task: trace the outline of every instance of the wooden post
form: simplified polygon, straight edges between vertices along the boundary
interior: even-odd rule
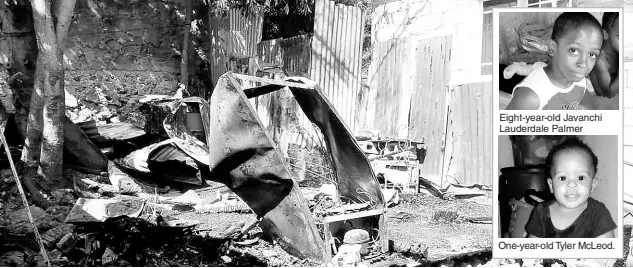
[[[325,242],[324,240],[326,247],[326,256],[325,254],[326,260],[324,261],[329,262],[332,258],[332,251],[335,246],[336,245],[332,246],[332,237],[330,227],[329,229],[330,222],[324,222],[324,226]]]
[[[389,251],[389,244],[387,228],[386,228],[384,212],[380,214],[379,221],[379,235],[381,248],[381,252],[385,253]]]

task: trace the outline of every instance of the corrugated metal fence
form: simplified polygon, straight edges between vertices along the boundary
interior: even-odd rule
[[[364,14],[360,8],[339,4],[329,0],[315,0],[315,23],[312,44],[311,71],[311,79],[317,81],[321,86],[324,92],[350,130],[354,133],[356,125],[356,114],[359,103],[358,97],[361,87],[361,60],[363,37]]]
[[[494,51],[493,46],[493,18],[492,13],[488,14],[484,14],[482,30],[482,63],[493,63],[493,55]],[[487,75],[492,74],[493,70],[492,64],[490,65],[482,65],[481,72],[482,75]]]
[[[315,138],[316,133],[311,124],[288,89],[284,89],[272,93],[261,96],[251,101],[254,103],[260,118],[267,129],[273,140],[283,147],[289,145],[289,143],[300,144],[305,143],[309,138],[303,135],[309,135]],[[312,38],[309,34],[290,38],[270,40],[260,42],[258,46],[257,53],[259,60],[269,65],[280,67],[290,76],[309,76],[310,69],[311,47],[311,42]],[[305,131],[297,128],[302,127]],[[282,135],[286,136],[282,140]]]
[[[447,180],[465,185],[479,184],[492,185],[492,132],[492,81],[454,86],[449,92],[447,84],[449,78],[451,42],[450,36],[427,39],[419,39],[408,37],[377,43],[374,48],[374,60],[372,64],[371,84],[375,94],[370,100],[374,102],[370,111],[373,128],[380,131],[381,135],[424,142],[427,150],[426,158],[420,167],[420,176],[444,187]]]
[[[445,160],[446,177],[453,178],[461,184],[466,185],[479,184],[491,186],[493,181],[492,162],[492,117],[493,108],[492,97],[492,81],[462,85],[452,87],[449,107],[449,117],[447,126]]]
[[[257,44],[262,40],[262,35],[263,17],[256,14],[248,14],[245,17],[239,10],[231,9],[226,16],[220,17],[214,17],[210,11],[207,19],[211,22],[209,31],[210,51],[209,56],[211,65],[210,74],[213,85],[217,82],[218,78],[228,70],[228,63],[230,55],[235,55],[243,57],[253,57],[257,55]]]
[[[238,10],[232,10],[226,18],[211,17],[212,25],[210,33],[211,47],[210,56],[212,64],[211,71],[211,77],[214,82],[227,70],[227,65],[229,54],[238,50],[233,40],[237,32],[242,36],[245,42],[245,55],[252,57],[257,56],[261,62],[271,65],[283,66],[284,71],[291,75],[308,77],[318,82],[324,92],[349,129],[354,132],[358,121],[357,108],[359,104],[359,93],[361,89],[361,68],[364,16],[360,8],[336,3],[329,0],[315,0],[315,21],[314,34],[310,36],[301,36],[285,39],[269,40],[260,43],[262,32],[262,17],[253,15],[244,18]]]
[[[354,133],[358,118],[359,94],[361,87],[361,63],[364,17],[361,9],[356,7],[341,5],[329,0],[317,0],[315,4],[315,25],[313,35],[306,35],[289,38],[263,41],[258,45],[257,54],[260,63],[281,67],[290,76],[299,76],[308,77],[317,82],[345,124]],[[274,140],[280,143],[284,129],[297,134],[297,125],[306,130],[300,135],[294,135],[289,143],[305,144],[307,139],[320,136],[314,130],[309,121],[296,103],[283,101],[289,97],[288,93],[281,92],[262,97],[254,101],[260,117],[267,126]],[[275,105],[283,105],[283,113],[276,112]],[[281,103],[274,99],[282,99]]]
[[[229,30],[240,32],[245,42],[246,51],[245,56],[253,56],[257,55],[257,48],[258,44],[262,39],[263,20],[263,16],[255,14],[248,14],[247,13],[245,17],[239,10],[231,9],[228,16],[229,22]]]
[[[448,82],[450,78],[450,55],[452,40],[452,35],[425,39],[408,37],[377,43],[374,48],[371,72],[371,89],[374,93],[367,113],[371,115],[368,124],[380,132],[381,136],[399,139],[407,139],[417,142],[424,142],[427,150],[425,159],[420,168],[420,175],[424,178],[440,185],[444,164],[444,150],[447,113]]]
[[[260,42],[257,48],[257,55],[261,62],[282,67],[288,74],[290,76],[295,76],[299,75],[308,76],[310,72],[311,49],[312,35],[303,35],[290,38],[270,40]]]

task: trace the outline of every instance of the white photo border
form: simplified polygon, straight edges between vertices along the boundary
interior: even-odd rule
[[[580,133],[537,133],[529,132],[500,134],[499,85],[499,14],[509,12],[594,12],[619,12],[621,19],[625,13],[623,7],[611,8],[526,8],[512,7],[510,8],[493,8],[493,15],[493,97],[493,159],[493,254],[493,258],[516,258],[541,259],[545,258],[562,259],[604,259],[623,258],[624,241],[623,210],[623,131],[624,127],[623,104],[623,79],[620,80],[619,110],[575,111],[571,112],[561,111],[528,111],[512,112],[518,114],[550,115],[555,113],[562,114],[573,113],[577,115],[597,113],[608,119],[602,122],[583,123],[585,129]],[[499,191],[498,185],[499,181],[499,136],[506,135],[618,135],[618,184],[620,189],[617,193],[618,217],[615,221],[618,226],[615,238],[569,239],[523,238],[505,238],[499,237],[500,230],[499,221],[499,203],[498,199]],[[603,243],[612,243],[613,248],[608,250],[596,250],[578,249],[561,251],[557,249],[557,242],[578,244],[584,242],[593,242],[594,246]],[[507,245],[507,243],[518,244],[530,244],[535,245],[544,244],[545,249],[523,250],[501,249],[502,245]],[[623,19],[619,20],[620,34],[619,46],[623,48]],[[623,54],[620,53],[619,69],[623,71]],[[617,131],[613,131],[614,122],[617,126]],[[550,244],[554,245],[554,249],[549,249]]]

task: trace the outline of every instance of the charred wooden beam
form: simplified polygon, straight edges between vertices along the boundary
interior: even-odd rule
[[[244,92],[247,98],[252,98],[264,95],[276,91],[285,87],[285,86],[273,84],[269,84],[271,85],[266,85],[258,87],[252,88],[244,89]]]
[[[307,89],[312,89],[315,87],[301,83],[292,82],[276,80],[257,77],[232,73],[233,77],[234,77],[240,80],[244,80],[246,81],[263,83],[267,84],[278,85],[286,87],[296,88]]]

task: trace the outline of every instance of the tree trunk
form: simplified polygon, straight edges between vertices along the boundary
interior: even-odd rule
[[[192,94],[189,87],[189,72],[188,68],[190,55],[190,38],[191,22],[193,14],[192,1],[194,0],[184,0],[185,2],[186,15],[185,24],[183,43],[181,57],[181,77],[180,75],[181,82],[185,87],[185,91],[189,93],[188,96]]]
[[[46,70],[45,80],[44,109],[43,123],[41,156],[40,161],[41,172],[48,181],[61,181],[63,173],[63,145],[64,138],[62,118],[65,114],[64,92],[63,88],[64,78],[63,67],[50,70]]]
[[[43,65],[42,72],[36,74],[36,80],[43,79],[43,88],[42,97],[44,105],[42,110],[43,116],[42,141],[41,145],[40,162],[41,173],[47,181],[61,181],[63,173],[63,123],[62,118],[65,114],[63,53],[63,49],[75,4],[75,0],[57,0],[53,6],[55,14],[56,24],[54,20],[50,2],[46,0],[32,0],[34,25],[41,59],[38,63],[38,68]]]
[[[41,54],[37,58],[35,75],[34,80],[34,87],[31,95],[29,107],[25,140],[24,146],[22,152],[21,161],[24,163],[26,168],[37,168],[40,157],[40,153],[42,137],[43,119],[43,107],[44,103],[42,97],[44,89],[44,79],[43,81],[44,66]]]

